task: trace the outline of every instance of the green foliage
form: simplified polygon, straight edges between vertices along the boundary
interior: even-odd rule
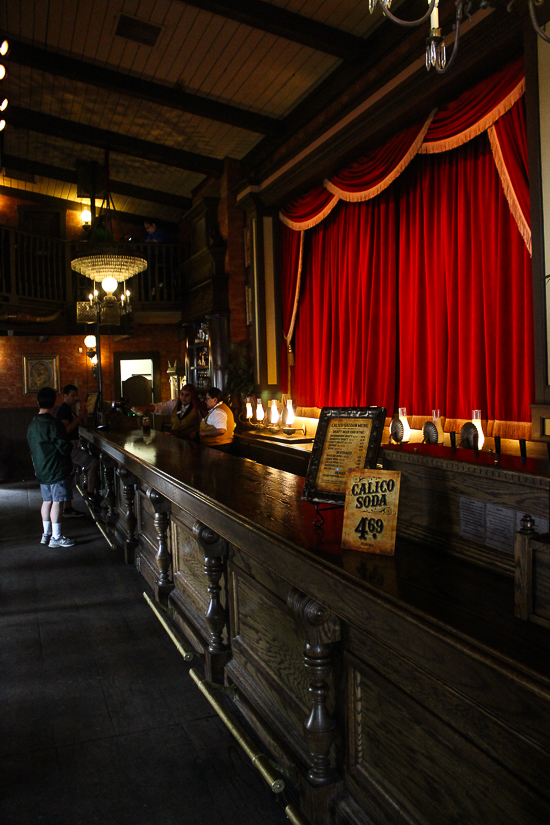
[[[247,396],[253,393],[255,384],[252,364],[247,346],[243,344],[231,344],[229,360],[227,367],[228,378],[225,389],[225,393],[230,397],[239,394]]]

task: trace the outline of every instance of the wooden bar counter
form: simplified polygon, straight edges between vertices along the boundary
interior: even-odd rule
[[[328,823],[422,825],[541,825],[550,821],[550,632],[546,628],[514,618],[514,581],[509,575],[400,537],[393,558],[341,551],[342,510],[326,511],[324,531],[314,528],[314,506],[300,500],[304,478],[158,433],[81,431],[81,436],[101,452],[104,499],[104,531],[123,548],[127,561],[134,562],[204,665],[207,679],[236,687],[236,703],[285,775],[287,787],[311,825]]]

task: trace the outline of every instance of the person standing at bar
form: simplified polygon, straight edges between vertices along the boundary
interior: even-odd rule
[[[194,386],[186,383],[179,391],[179,397],[163,402],[159,402],[144,406],[134,408],[136,413],[152,412],[156,414],[171,416],[171,434],[181,439],[191,439],[198,432],[200,423],[206,412],[205,406],[198,395]]]
[[[206,393],[207,414],[201,423],[199,433],[201,443],[224,452],[230,452],[235,428],[235,421],[232,411],[224,402],[221,390],[215,387],[210,387]]]
[[[66,436],[65,428],[53,415],[56,399],[56,391],[50,387],[44,387],[37,392],[37,400],[39,411],[30,424],[27,433],[27,437],[37,480],[40,484],[43,501],[41,511],[43,526],[41,544],[53,548],[74,546],[76,541],[61,534],[61,525],[64,502],[71,499],[72,445]]]

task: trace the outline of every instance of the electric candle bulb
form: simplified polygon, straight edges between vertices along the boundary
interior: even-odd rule
[[[408,423],[407,417],[406,408],[399,408],[399,419],[403,426],[403,435],[402,442],[409,442],[411,433],[410,427]]]
[[[481,424],[481,410],[472,410],[472,422],[476,428],[478,432],[478,449],[481,450],[483,446],[485,438],[483,432]]]
[[[435,424],[438,434],[438,443],[444,443],[444,435],[442,426],[441,421],[440,411],[441,410],[437,409],[432,411],[433,419],[433,423]]]
[[[286,426],[291,427],[295,420],[295,414],[293,409],[292,400],[287,398],[287,407]]]
[[[438,4],[439,0],[436,0],[435,4],[430,16],[430,23],[431,29],[439,29],[439,21]],[[427,4],[430,5],[430,0]]]

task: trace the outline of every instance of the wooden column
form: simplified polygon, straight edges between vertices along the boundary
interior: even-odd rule
[[[327,704],[330,691],[328,680],[332,671],[331,645],[340,639],[340,623],[338,618],[319,602],[293,587],[287,598],[287,604],[305,632],[304,665],[307,675],[311,706],[311,711],[304,723],[304,738],[311,755],[311,760],[307,778],[301,780],[301,807],[312,825],[327,825],[331,822],[330,809],[332,801],[342,785],[342,781],[331,764],[330,751],[336,735],[336,722],[329,714]]]
[[[117,525],[117,533],[124,550],[124,556],[126,564],[133,564],[135,557],[135,548],[138,542],[135,531],[137,523],[137,519],[135,513],[135,491],[136,479],[125,467],[121,466],[118,470],[118,476],[120,481],[121,493],[121,497],[124,503],[124,509]]]
[[[204,554],[204,571],[208,582],[207,589],[209,596],[209,604],[204,617],[210,633],[208,648],[205,654],[205,675],[210,681],[223,683],[224,677],[223,670],[230,654],[226,645],[223,640],[223,632],[227,619],[227,612],[222,603],[220,596],[222,589],[220,582],[226,568],[227,544],[225,540],[208,527],[197,520],[193,527],[193,532]]]
[[[147,495],[155,513],[154,524],[157,535],[157,550],[156,561],[159,572],[159,576],[155,583],[155,592],[158,601],[167,604],[168,597],[174,586],[170,573],[172,561],[168,546],[168,532],[170,509],[170,503],[157,491],[149,488]]]
[[[117,516],[116,507],[115,482],[115,471],[118,465],[111,459],[102,454],[101,461],[103,468],[103,476],[104,482],[103,491],[102,512],[103,516],[108,523],[113,523]]]

